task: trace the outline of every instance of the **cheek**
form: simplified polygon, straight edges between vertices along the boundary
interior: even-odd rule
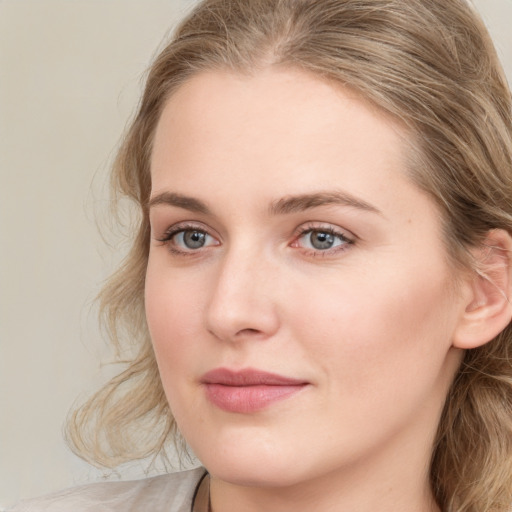
[[[202,407],[198,399],[198,394],[194,392],[197,386],[195,381],[197,364],[205,356],[201,344],[199,311],[201,302],[201,291],[194,281],[182,279],[163,267],[149,264],[146,278],[145,297],[147,322],[164,391],[172,413],[179,425],[188,432],[193,432]],[[197,411],[194,415],[190,415],[191,410]]]
[[[180,369],[188,368],[187,361],[196,358],[195,352],[198,346],[200,325],[201,297],[201,288],[193,281],[181,279],[162,268],[155,270],[150,261],[146,277],[145,295],[146,313],[147,322],[164,386],[167,388],[167,382],[175,376],[179,375]]]
[[[437,417],[458,362],[449,358],[453,311],[444,279],[412,279],[412,275],[396,278],[376,273],[372,277],[368,274],[363,278],[354,274],[346,279],[343,286],[335,286],[320,293],[310,293],[293,315],[302,321],[296,323],[293,337],[301,341],[304,359],[312,365],[318,378],[318,389],[325,393],[328,409],[320,423],[334,425],[338,434],[352,440],[354,446],[369,440],[373,442],[416,422],[427,424]]]
[[[302,340],[309,357],[324,367],[326,373],[343,375],[338,382],[360,395],[364,389],[374,392],[384,382],[392,384],[399,379],[422,377],[431,381],[439,370],[450,347],[455,318],[453,301],[450,295],[447,280],[443,277],[419,276],[414,272],[407,273],[402,266],[401,272],[382,272],[353,274],[336,285],[315,293],[310,292],[293,314],[296,319],[301,319],[300,323],[295,322],[295,336]]]

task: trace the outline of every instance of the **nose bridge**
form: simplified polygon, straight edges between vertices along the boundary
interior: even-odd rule
[[[248,240],[229,247],[220,261],[206,315],[207,327],[216,337],[226,340],[235,340],[250,334],[265,337],[271,336],[278,328],[278,322],[273,263],[269,257]]]

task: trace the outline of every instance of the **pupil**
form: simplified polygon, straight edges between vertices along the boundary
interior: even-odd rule
[[[331,248],[333,245],[335,240],[333,235],[329,233],[323,232],[314,232],[311,236],[311,243],[314,248],[323,250]]]
[[[205,234],[197,231],[189,231],[184,234],[184,242],[187,247],[191,249],[195,249],[199,248],[203,246],[205,242]]]

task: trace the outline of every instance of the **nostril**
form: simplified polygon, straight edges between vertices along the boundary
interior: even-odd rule
[[[251,328],[246,328],[241,330],[236,334],[239,335],[256,335],[262,333],[259,330]]]
[[[208,332],[218,339],[223,340],[240,341],[244,339],[248,339],[252,338],[253,339],[258,337],[263,336],[263,332],[260,330],[252,328],[245,328],[238,331],[232,336],[226,333],[222,334],[217,332],[213,329],[209,329]]]

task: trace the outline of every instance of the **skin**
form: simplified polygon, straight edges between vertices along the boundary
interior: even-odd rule
[[[298,70],[268,69],[249,77],[215,71],[196,75],[169,99],[156,130],[152,160],[151,244],[146,279],[147,319],[165,392],[182,434],[210,473],[212,511],[424,511],[436,510],[428,484],[428,464],[443,402],[462,354],[452,343],[467,306],[467,296],[456,291],[441,234],[440,217],[434,203],[406,177],[406,129],[353,94]],[[256,412],[245,414],[222,411],[207,398],[201,378],[207,371],[221,367],[234,369],[255,368],[308,382],[302,391]],[[344,194],[344,202],[329,202],[306,208],[300,201],[286,211],[269,211],[288,198],[318,192]],[[324,230],[333,230],[334,247],[320,250],[313,243]],[[203,247],[189,247],[182,234],[194,235],[194,229],[203,234]],[[202,203],[179,200],[169,194],[191,197]]]

